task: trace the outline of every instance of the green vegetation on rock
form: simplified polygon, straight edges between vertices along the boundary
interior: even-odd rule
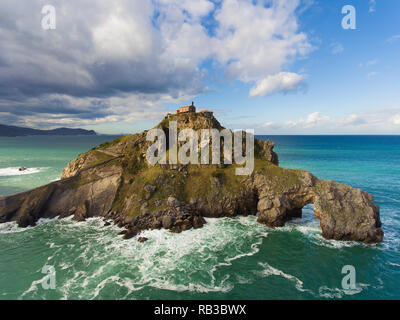
[[[290,219],[301,216],[301,209],[308,204],[314,204],[315,215],[320,219],[323,237],[330,239],[375,242],[381,241],[383,236],[379,215],[379,207],[375,206],[372,196],[358,189],[331,181],[320,180],[305,170],[286,169],[278,166],[278,157],[273,150],[274,142],[255,140],[255,168],[250,176],[236,176],[237,165],[181,165],[158,164],[151,166],[146,160],[146,152],[151,143],[146,140],[147,131],[138,134],[122,136],[110,142],[102,144],[80,155],[65,168],[62,174],[62,180],[15,196],[0,198],[0,222],[17,221],[21,226],[34,225],[39,217],[72,216],[79,221],[91,216],[101,216],[127,228],[125,237],[130,238],[145,229],[164,228],[177,232],[200,227],[205,223],[204,217],[217,217],[241,215],[258,214],[258,221],[270,227],[282,227]],[[185,114],[169,114],[155,127],[163,130],[168,135],[169,121],[177,121],[178,130],[189,128],[198,131],[202,129],[224,129],[212,114],[187,113]]]

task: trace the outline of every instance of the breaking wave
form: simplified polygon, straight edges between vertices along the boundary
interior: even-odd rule
[[[313,244],[333,249],[339,249],[349,247],[367,247],[376,246],[373,244],[368,245],[363,243],[352,241],[341,241],[330,239],[326,239],[322,236],[322,232],[319,224],[319,220],[314,217],[313,208],[311,204],[303,208],[303,218],[297,218],[292,220],[288,222],[282,227],[274,229],[275,232],[298,232],[309,239]]]
[[[0,224],[0,234],[4,234],[22,232],[28,230],[29,230],[30,227],[26,228],[19,228],[16,222],[6,222],[8,223],[4,223]]]
[[[133,299],[146,297],[145,291],[156,289],[179,292],[199,293],[228,292],[234,288],[237,275],[230,273],[230,268],[237,260],[257,254],[262,241],[268,236],[267,229],[256,222],[256,217],[240,217],[236,218],[207,219],[207,223],[202,229],[192,230],[177,234],[164,230],[145,231],[141,235],[150,239],[144,243],[139,243],[136,239],[124,240],[115,234],[121,230],[115,226],[104,226],[104,222],[99,218],[92,218],[83,223],[63,219],[51,224],[41,224],[38,228],[52,228],[52,236],[46,244],[48,251],[55,251],[46,259],[48,264],[54,263],[58,273],[62,274],[62,278],[57,280],[57,298],[64,299],[84,298],[89,299],[98,299],[111,298],[107,295],[110,290],[119,292],[119,297],[123,299]],[[19,298],[38,298],[47,293],[39,289],[40,282],[36,278]]]
[[[21,168],[17,167],[10,167],[8,168],[0,168],[0,177],[15,176],[22,175],[26,175],[38,173],[45,169],[46,168],[27,168],[26,170],[22,171],[18,170]]]

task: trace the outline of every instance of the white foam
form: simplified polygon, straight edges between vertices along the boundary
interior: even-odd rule
[[[311,290],[305,289],[303,286],[303,281],[302,281],[298,278],[292,275],[286,273],[281,270],[278,269],[271,266],[267,263],[263,263],[259,262],[259,265],[264,269],[260,272],[254,272],[257,273],[262,277],[275,276],[279,276],[289,280],[295,283],[295,287],[298,291],[303,292],[308,292],[312,294],[313,294]]]
[[[31,228],[32,227],[22,228],[18,227],[18,225],[15,221],[13,222],[0,223],[0,234],[4,234],[21,232],[25,231]]]
[[[377,246],[374,244],[366,244],[354,241],[339,241],[331,239],[325,239],[322,235],[321,229],[319,225],[319,221],[315,219],[311,220],[304,219],[298,218],[300,219],[294,219],[286,223],[283,227],[276,228],[272,231],[279,232],[299,232],[311,240],[313,244],[326,247],[333,249],[339,249],[347,247],[355,247],[357,246],[362,247],[366,247]]]
[[[330,299],[340,299],[342,298],[346,295],[354,295],[358,294],[362,292],[364,288],[366,288],[370,286],[369,284],[357,283],[355,289],[349,289],[331,288],[324,286],[320,287],[318,290],[319,297]]]
[[[122,288],[126,298],[135,298],[134,292],[150,287],[179,292],[196,292],[200,293],[217,292],[228,292],[232,290],[237,282],[235,274],[231,274],[229,267],[237,260],[252,256],[258,252],[264,238],[268,235],[264,226],[257,223],[256,217],[251,217],[207,219],[207,224],[201,229],[191,230],[178,234],[171,233],[167,230],[147,230],[140,235],[150,239],[144,243],[139,243],[136,238],[125,240],[115,235],[120,229],[114,226],[105,226],[101,218],[93,218],[81,223],[64,219],[57,222],[60,227],[57,232],[64,233],[76,232],[84,236],[76,237],[80,244],[74,244],[70,248],[77,257],[72,265],[63,263],[58,267],[69,274],[64,283],[60,284],[59,290],[64,299],[81,297],[92,299],[101,298],[105,288],[111,285],[116,285]],[[54,254],[54,261],[64,261],[64,256],[71,254],[70,250],[64,246],[64,250]],[[48,244],[54,246],[53,242]]]
[[[395,263],[391,262],[388,262],[388,264],[396,267],[400,267],[400,264]]]
[[[52,222],[57,221],[59,218],[59,216],[58,216],[54,218],[41,218],[36,222],[36,226],[38,226]]]
[[[369,284],[357,283],[355,289],[350,289],[330,288],[326,286],[321,286],[316,293],[309,289],[304,288],[304,283],[298,278],[290,274],[284,272],[278,269],[271,266],[267,263],[261,263],[260,261],[259,265],[264,269],[260,272],[254,272],[257,274],[264,277],[275,276],[279,276],[284,278],[294,283],[297,290],[301,292],[306,292],[317,298],[340,299],[347,295],[355,295],[360,293],[366,288],[370,286]]]
[[[253,215],[248,217],[207,219],[207,224],[202,229],[190,230],[176,235],[166,230],[147,230],[140,235],[150,239],[144,243],[139,243],[136,238],[125,240],[116,235],[121,229],[114,225],[104,226],[103,218],[91,218],[84,222],[76,222],[70,217],[56,221],[54,226],[45,226],[44,223],[56,220],[41,220],[42,228],[49,228],[56,236],[49,239],[47,244],[52,251],[48,260],[52,261],[55,268],[63,273],[63,277],[57,278],[57,290],[63,299],[92,299],[109,297],[110,287],[114,291],[118,291],[120,299],[128,299],[143,298],[141,290],[152,288],[191,293],[226,293],[234,289],[236,285],[257,281],[257,277],[281,277],[291,283],[296,290],[318,298],[341,298],[346,295],[357,294],[367,285],[360,284],[355,291],[345,291],[341,289],[324,287],[306,288],[302,279],[263,262],[258,263],[262,270],[250,268],[247,272],[238,272],[236,268],[231,267],[237,260],[249,258],[257,254],[269,232],[290,232],[295,231],[303,233],[318,245],[336,247],[353,245],[348,243],[323,239],[317,225],[313,222],[297,220],[278,230],[274,231],[258,223]],[[35,280],[24,294],[23,298],[40,295],[36,290],[39,282]]]
[[[41,284],[42,286],[43,281],[47,278],[47,275],[46,275],[42,277],[44,278],[38,279],[40,280],[35,280],[33,281],[28,289],[22,293],[22,294],[19,298],[19,299],[23,299],[26,295],[30,294],[32,295],[36,295],[38,291],[38,288]]]
[[[331,239],[327,239],[323,238],[321,234],[318,234],[315,238],[316,242],[314,242],[318,245],[333,249],[337,249],[353,247],[374,247],[378,245],[376,244],[367,244],[359,242],[353,241],[340,241]]]
[[[7,168],[0,168],[0,177],[13,176],[26,175],[33,174],[41,172],[41,171],[46,168],[27,168],[27,169],[23,171],[19,171],[19,167],[11,167]]]
[[[39,226],[52,222],[56,221],[60,218],[58,216],[52,219],[45,218],[41,218],[36,222],[36,226],[30,226],[23,228],[19,227],[16,221],[8,222],[4,223],[0,223],[0,234],[15,233],[31,230],[37,226]]]

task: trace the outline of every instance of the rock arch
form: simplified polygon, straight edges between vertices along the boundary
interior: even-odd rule
[[[375,206],[372,195],[361,190],[337,182],[320,180],[307,171],[297,171],[297,183],[276,182],[281,189],[271,188],[271,181],[267,181],[265,176],[256,176],[254,180],[259,196],[257,208],[259,213],[258,221],[270,227],[280,227],[293,218],[301,217],[303,207],[309,204],[314,204],[314,215],[319,219],[323,237],[328,239],[360,241],[370,243],[382,241],[383,235],[379,213],[379,206]],[[281,186],[286,186],[283,191]]]

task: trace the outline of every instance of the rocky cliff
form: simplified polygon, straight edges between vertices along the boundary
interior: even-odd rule
[[[301,217],[303,207],[308,204],[314,204],[315,215],[320,221],[323,236],[328,239],[363,241],[369,243],[382,241],[383,235],[379,214],[379,207],[375,206],[372,195],[355,188],[332,181],[320,180],[307,171],[282,168],[278,166],[278,157],[273,150],[274,142],[255,140],[255,170],[250,176],[239,176],[235,174],[236,165],[149,165],[145,158],[146,151],[151,143],[146,140],[147,131],[139,134],[123,136],[111,142],[103,144],[81,155],[67,166],[62,173],[62,180],[20,194],[0,198],[0,222],[15,221],[22,227],[35,224],[40,217],[46,218],[74,216],[74,219],[81,221],[89,217],[100,216],[126,228],[123,232],[125,238],[131,238],[146,229],[166,228],[175,233],[204,226],[205,221],[204,217],[230,217],[238,215],[254,215],[258,213],[258,221],[270,227],[279,227],[292,218]],[[191,128],[197,131],[210,128],[223,129],[219,122],[210,114],[183,114],[166,116],[157,127],[168,134],[169,120],[177,121],[178,129]]]

